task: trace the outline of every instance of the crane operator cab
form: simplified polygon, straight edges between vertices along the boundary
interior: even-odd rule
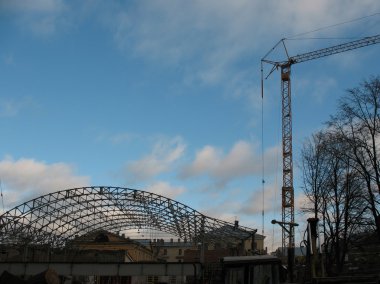
[[[258,255],[254,256],[240,256],[224,257],[222,260],[223,269],[224,273],[225,284],[278,284],[282,281],[280,273],[281,263],[280,259],[276,257],[267,255]]]

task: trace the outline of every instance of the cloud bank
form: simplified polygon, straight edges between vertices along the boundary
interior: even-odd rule
[[[238,141],[233,146],[230,151],[226,154],[221,150],[215,147],[208,145],[204,147],[196,153],[194,160],[188,165],[184,166],[183,170],[181,171],[180,176],[183,179],[188,179],[204,175],[215,181],[218,185],[223,186],[227,183],[235,179],[248,176],[260,176],[262,173],[262,158],[257,148],[253,145],[245,141]],[[275,162],[278,148],[269,148],[264,154],[264,158],[268,165],[266,169],[269,173],[273,173],[275,168],[274,160]]]
[[[157,141],[153,147],[151,153],[145,156],[138,160],[128,162],[125,170],[128,179],[134,181],[144,181],[149,180],[154,177],[162,173],[164,173],[172,169],[173,164],[175,164],[183,155],[186,149],[186,145],[180,137],[176,137],[171,139],[162,138]]]
[[[90,178],[86,176],[77,176],[74,172],[74,168],[70,165],[63,163],[58,163],[48,164],[42,161],[38,161],[33,159],[27,159],[23,158],[16,160],[11,157],[7,157],[0,161],[0,177],[6,206],[13,206],[32,198],[48,193],[75,187],[88,186],[90,183]]]

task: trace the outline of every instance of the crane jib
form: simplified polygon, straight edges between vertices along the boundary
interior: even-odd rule
[[[379,43],[380,43],[380,35],[374,35],[376,36],[365,37],[361,39],[325,48],[320,49],[313,51],[292,56],[287,58],[287,60],[278,61],[274,61],[267,58],[274,48],[269,52],[268,52],[266,56],[261,59],[262,63],[266,63],[274,66],[266,77],[265,75],[266,80],[277,68],[285,66],[289,66],[294,64],[312,60],[352,50],[367,46],[373,45]],[[282,43],[283,41],[286,39],[282,39]],[[279,46],[277,44],[275,47]]]
[[[299,63],[307,61],[340,53],[352,50],[371,45],[376,44],[380,42],[380,35],[375,35],[377,36],[366,37],[358,40],[345,43],[334,46],[313,51],[305,53],[288,58],[290,59],[285,63],[279,65],[282,65],[287,63],[294,64]]]

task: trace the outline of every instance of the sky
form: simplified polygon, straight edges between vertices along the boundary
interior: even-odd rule
[[[319,1],[291,0],[276,1],[242,0],[149,1],[145,0],[116,1],[96,0],[71,1],[61,0],[0,0],[0,175],[2,195],[1,213],[40,195],[61,190],[85,186],[120,186],[153,192],[179,201],[209,216],[255,228],[266,236],[266,245],[270,251],[281,244],[279,229],[270,224],[271,219],[281,219],[282,154],[281,149],[281,97],[279,72],[274,72],[264,83],[264,98],[261,97],[260,60],[281,39],[285,37],[288,54],[294,55],[376,34],[380,32],[380,2],[376,0],[323,0]],[[296,243],[303,236],[305,217],[299,210],[304,203],[299,155],[304,140],[323,126],[325,121],[335,112],[338,99],[349,89],[380,73],[378,62],[380,44],[292,66],[293,142],[296,210],[295,221],[301,224],[296,231]],[[284,59],[284,50],[281,46],[270,54],[270,58]],[[264,66],[264,73],[268,74],[270,66]]]

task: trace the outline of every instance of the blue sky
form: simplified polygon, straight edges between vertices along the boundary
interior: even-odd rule
[[[0,0],[0,127],[1,131],[0,176],[5,210],[45,193],[81,186],[99,185],[120,186],[150,191],[175,199],[208,215],[229,221],[240,220],[240,224],[262,230],[262,148],[264,152],[265,178],[265,232],[268,247],[281,242],[278,233],[274,234],[270,219],[281,219],[281,111],[279,74],[275,72],[265,83],[264,109],[264,137],[261,133],[262,102],[260,92],[260,60],[280,38],[291,37],[287,44],[291,55],[341,43],[356,38],[378,34],[380,29],[380,2],[376,0],[296,1],[219,0],[169,1],[128,1]],[[298,156],[302,143],[310,134],[319,129],[334,111],[338,99],[346,89],[354,87],[372,75],[379,75],[378,59],[379,45],[292,66],[294,160],[297,207],[303,202],[299,181]],[[301,223],[303,215],[296,214],[296,221]],[[317,30],[295,38],[297,34]],[[283,56],[276,51],[273,56]]]

